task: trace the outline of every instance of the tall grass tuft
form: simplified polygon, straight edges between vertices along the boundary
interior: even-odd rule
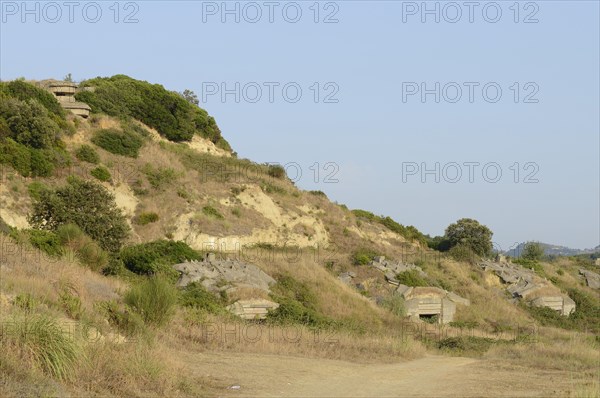
[[[44,372],[60,380],[67,380],[72,378],[79,352],[79,348],[73,339],[60,326],[57,321],[46,315],[14,315],[7,324],[11,327],[4,328],[3,332],[0,337],[4,350],[13,347],[27,360],[31,361],[32,365],[40,367]]]
[[[129,290],[125,296],[125,302],[140,315],[146,324],[157,326],[162,326],[170,319],[174,312],[174,308],[178,299],[178,293],[176,288],[170,283],[160,276],[153,276],[134,286]]]

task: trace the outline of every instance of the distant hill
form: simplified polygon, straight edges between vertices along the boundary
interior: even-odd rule
[[[571,248],[563,246],[538,242],[543,246],[545,255],[554,256],[571,256],[583,254],[590,254],[600,252],[600,245],[599,245],[592,249],[583,249],[585,250]],[[503,253],[512,257],[519,257],[523,253],[525,246],[528,242],[523,242],[516,247],[512,249],[506,251]]]

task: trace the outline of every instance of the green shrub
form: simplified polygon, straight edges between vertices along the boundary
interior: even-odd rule
[[[211,206],[204,206],[202,209],[202,213],[207,216],[210,217],[220,220],[224,220],[224,216],[216,209]]]
[[[423,278],[417,270],[409,270],[407,271],[401,272],[396,275],[396,279],[402,284],[413,287],[422,287],[429,286],[428,282]]]
[[[30,313],[36,308],[38,303],[32,294],[28,293],[20,293],[15,297],[14,301],[14,305],[21,309],[26,313]]]
[[[363,248],[359,248],[352,254],[351,258],[353,265],[367,265],[372,262],[375,257],[379,255],[378,253],[371,249]]]
[[[326,199],[327,195],[322,191],[318,190],[313,190],[308,192],[311,193],[309,194],[316,196],[325,197]]]
[[[137,158],[140,150],[144,143],[142,138],[135,133],[128,131],[121,131],[114,129],[104,129],[96,132],[91,140],[94,144],[113,154],[125,156],[133,158]]]
[[[100,158],[96,150],[89,145],[85,144],[82,145],[76,150],[75,155],[80,161],[82,161],[93,164],[99,164]]]
[[[231,213],[236,217],[240,218],[242,214],[242,211],[240,207],[234,207],[233,209],[232,207]]]
[[[163,189],[165,185],[169,185],[175,183],[179,175],[174,169],[170,168],[156,168],[150,164],[146,164],[142,170],[147,177],[148,181],[153,188],[157,190]]]
[[[274,178],[280,179],[284,179],[286,176],[286,172],[284,167],[280,165],[269,165],[268,168],[268,175]]]
[[[468,262],[475,262],[478,256],[473,251],[470,247],[466,245],[459,244],[452,247],[448,252],[451,257],[457,261]]]
[[[307,285],[299,281],[288,275],[282,275],[277,280],[277,284],[272,287],[271,297],[279,304],[278,308],[268,314],[268,319],[273,322],[283,324],[300,324],[311,327],[320,328],[333,326],[335,322],[318,312],[318,308],[316,296],[312,292]]]
[[[170,319],[173,314],[178,297],[177,291],[175,287],[163,278],[153,276],[133,286],[126,294],[124,298],[126,304],[127,304],[139,314],[146,324],[154,326],[162,326]]]
[[[76,294],[75,296],[70,288],[63,287],[59,293],[60,304],[63,308],[69,317],[76,320],[80,319],[83,313],[82,304],[80,299]]]
[[[404,226],[396,222],[396,221],[389,217],[378,216],[368,211],[357,209],[351,211],[357,218],[369,220],[369,221],[381,224],[391,231],[396,233],[406,238],[407,239],[417,241],[425,245],[427,244],[427,239],[418,229],[413,226]]]
[[[90,181],[70,177],[66,185],[55,190],[42,192],[39,200],[35,200],[33,204],[33,210],[28,219],[31,225],[38,229],[55,230],[61,225],[71,223],[76,225],[86,234],[97,242],[103,249],[114,252],[120,250],[123,240],[127,237],[129,230],[125,217],[117,206],[113,195],[100,185]]]
[[[261,187],[262,191],[267,194],[275,194],[286,195],[287,191],[283,188],[277,185],[266,182],[261,185]]]
[[[106,301],[97,304],[101,311],[105,313],[110,324],[117,327],[121,333],[124,333],[126,337],[134,337],[145,332],[146,328],[144,321],[140,315],[136,312],[120,308],[118,303],[114,301]]]
[[[198,260],[202,258],[201,254],[188,246],[185,242],[180,241],[158,240],[137,245],[124,247],[120,254],[121,261],[127,269],[137,274],[144,275],[151,275],[159,273],[165,273],[174,278],[178,278],[178,273],[171,266],[185,261]]]
[[[34,229],[25,231],[29,238],[30,243],[35,247],[41,250],[50,256],[55,257],[60,257],[63,253],[63,249],[58,238],[54,233],[49,231],[39,230]]]
[[[0,336],[0,341],[3,350],[8,349],[15,349],[22,354],[24,360],[31,360],[34,366],[38,366],[46,373],[60,380],[71,379],[74,373],[79,350],[71,336],[64,331],[56,320],[44,315],[35,315],[15,316],[5,322],[11,330],[5,330]]]
[[[189,141],[195,133],[213,142],[220,148],[231,151],[229,144],[223,138],[214,118],[210,117],[206,111],[190,103],[177,93],[166,90],[163,86],[133,79],[124,75],[117,75],[109,78],[96,78],[82,82],[81,87],[91,86],[96,87],[94,91],[82,91],[75,95],[77,99],[90,105],[93,113],[103,112],[111,116],[124,117],[132,117],[157,130],[160,135],[172,141]]]
[[[223,298],[215,296],[214,294],[208,291],[198,282],[192,282],[183,288],[180,298],[180,304],[185,307],[195,308],[211,314],[220,314],[225,313],[225,303]]]
[[[91,170],[90,174],[97,179],[103,182],[106,182],[111,181],[111,175],[108,169],[102,166],[99,166]]]
[[[438,342],[438,349],[456,352],[460,354],[466,353],[483,354],[494,344],[494,339],[472,336],[462,336],[458,337],[451,337],[443,339]]]
[[[46,191],[50,189],[43,183],[38,181],[34,181],[28,185],[28,191],[31,198],[35,200],[39,200],[43,191]]]
[[[142,212],[135,218],[134,222],[138,225],[147,225],[147,224],[156,222],[159,220],[159,216],[157,213],[153,212]]]

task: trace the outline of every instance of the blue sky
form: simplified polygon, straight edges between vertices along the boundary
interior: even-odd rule
[[[463,2],[427,2],[426,8],[440,13],[423,13],[422,2],[381,1],[293,2],[228,2],[224,13],[223,2],[178,1],[108,2],[76,2],[70,21],[69,8],[62,2],[27,3],[30,14],[25,13],[20,2],[1,1],[0,79],[62,77],[71,72],[76,80],[119,73],[161,84],[172,90],[192,89],[199,95],[240,157],[299,166],[303,172],[296,184],[302,188],[323,190],[333,200],[388,216],[432,235],[442,234],[447,225],[462,217],[476,218],[494,231],[494,241],[505,250],[518,241],[535,240],[583,248],[600,244],[599,6],[597,1],[568,1],[506,2],[476,2],[471,11]]]

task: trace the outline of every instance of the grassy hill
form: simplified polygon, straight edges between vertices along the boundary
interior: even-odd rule
[[[416,358],[427,353],[472,355],[506,363],[520,357],[520,365],[538,369],[579,369],[582,383],[589,383],[597,368],[595,353],[600,344],[594,324],[600,319],[598,293],[585,286],[578,274],[579,260],[565,258],[539,264],[536,271],[563,291],[577,297],[578,314],[568,319],[513,303],[497,279],[480,268],[477,263],[427,248],[427,236],[390,218],[331,202],[323,193],[299,190],[287,177],[282,168],[237,158],[208,113],[178,94],[155,85],[121,75],[84,81],[76,99],[92,106],[92,114],[87,121],[64,112],[53,96],[29,81],[0,83],[0,161],[3,170],[0,190],[0,237],[3,249],[0,265],[0,315],[7,326],[0,337],[5,348],[0,353],[0,396],[76,395],[145,395],[194,396],[213,393],[220,387],[218,377],[199,376],[174,365],[172,349],[199,352],[206,350],[265,353],[372,361],[388,361]],[[278,302],[282,308],[260,324],[233,317],[224,307],[242,297],[213,295],[198,285],[178,289],[172,264],[203,258],[208,251],[253,263],[278,281],[269,298]],[[418,265],[426,272],[423,285],[447,289],[471,300],[472,306],[458,310],[454,322],[443,329],[408,333],[401,301],[391,295],[393,290],[380,272],[366,264],[376,255]],[[253,325],[269,330],[256,340],[225,339],[220,330],[243,330]],[[535,325],[536,345],[519,335],[519,327]],[[351,270],[362,289],[343,283],[337,276]],[[287,336],[302,336],[291,344]]]

